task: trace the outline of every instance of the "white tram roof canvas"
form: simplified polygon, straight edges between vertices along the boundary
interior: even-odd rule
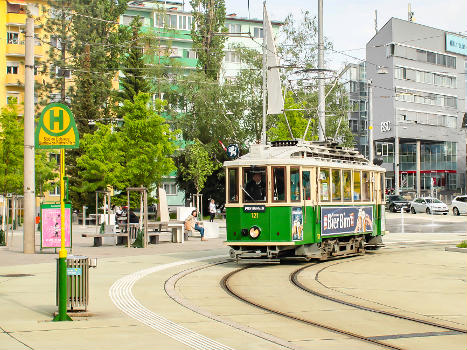
[[[225,167],[239,166],[282,165],[293,165],[323,167],[355,169],[384,172],[387,171],[382,167],[372,164],[358,152],[350,148],[334,147],[318,142],[299,141],[296,145],[283,145],[278,146],[259,144],[254,144],[250,146],[250,152],[235,160],[223,162]]]

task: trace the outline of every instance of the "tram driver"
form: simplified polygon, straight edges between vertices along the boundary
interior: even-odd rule
[[[266,186],[264,177],[261,171],[254,170],[249,173],[252,174],[252,178],[248,182],[245,189],[245,197],[246,201],[266,201]]]

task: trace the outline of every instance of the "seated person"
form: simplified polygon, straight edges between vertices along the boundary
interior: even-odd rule
[[[195,230],[199,231],[201,236],[201,241],[207,241],[207,240],[204,236],[204,229],[201,225],[203,224],[201,222],[197,221],[198,213],[196,209],[192,211],[191,215],[186,218],[185,223],[185,229],[190,231]]]
[[[262,181],[262,178],[261,173],[257,172],[256,171],[253,175],[252,179],[247,183],[245,190],[246,191],[245,195],[245,199],[248,201],[262,201],[266,200],[266,187],[264,181]]]

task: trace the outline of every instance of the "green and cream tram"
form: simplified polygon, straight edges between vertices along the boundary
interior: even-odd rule
[[[266,145],[252,145],[249,153],[235,160],[225,162],[226,176],[226,199],[227,245],[231,247],[231,256],[240,259],[267,259],[273,262],[286,257],[301,257],[307,259],[326,259],[333,256],[365,253],[365,248],[381,246],[385,229],[384,206],[384,168],[372,164],[356,151],[324,143],[296,141],[279,141]]]

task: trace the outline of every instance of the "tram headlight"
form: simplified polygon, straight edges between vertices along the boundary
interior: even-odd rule
[[[252,226],[249,231],[249,234],[252,239],[254,239],[258,238],[261,232],[260,228],[256,226]]]

